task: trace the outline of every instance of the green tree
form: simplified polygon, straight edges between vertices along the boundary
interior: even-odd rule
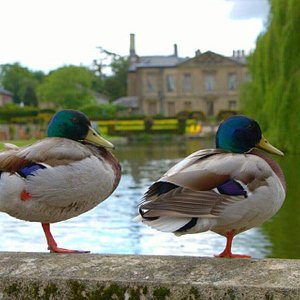
[[[126,56],[122,56],[99,47],[100,51],[100,59],[94,61],[94,65],[95,73],[98,78],[98,91],[108,96],[111,101],[113,101],[123,96],[127,96],[127,76],[129,64],[129,58]]]
[[[13,94],[13,98],[14,102],[18,104],[22,102],[26,105],[38,106],[36,93],[36,89],[39,83],[43,81],[44,75],[41,71],[34,72],[25,67],[22,67],[18,62],[13,64],[6,64],[1,67],[1,83],[5,89],[10,90]]]
[[[253,116],[261,123],[264,130],[272,142],[286,151],[295,152],[300,152],[300,140],[298,136],[300,131],[300,122],[298,121],[300,113],[300,37],[300,17],[299,0],[291,0],[287,1],[275,0],[270,0],[271,8],[268,27],[266,31],[258,38],[255,50],[249,58],[249,69],[251,74],[252,80],[243,87],[241,93],[241,100],[243,109],[246,113]]]
[[[64,66],[52,72],[47,76],[42,84],[38,87],[37,92],[39,101],[51,104],[53,104],[58,108],[72,108],[76,109],[83,105],[92,104],[95,102],[95,97],[92,88],[95,80],[95,76],[93,72],[89,70],[85,67],[73,66]]]
[[[91,120],[108,119],[113,119],[116,117],[117,109],[118,109],[117,106],[113,105],[114,104],[106,103],[108,104],[104,104],[96,105],[98,104],[87,105],[80,107],[79,110],[86,114]]]
[[[113,75],[106,78],[104,82],[104,86],[105,92],[109,97],[111,100],[115,100],[123,96],[127,96],[127,76],[129,64],[129,60],[128,57],[116,56],[112,60],[111,64],[111,68],[113,73]]]

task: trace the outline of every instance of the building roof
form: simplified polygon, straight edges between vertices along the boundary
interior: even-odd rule
[[[6,90],[2,87],[0,87],[0,94],[4,95],[13,96],[13,92],[12,94],[10,91]]]
[[[239,55],[230,56],[226,56],[216,53],[212,51],[205,51],[207,52],[197,54],[193,57],[183,62],[182,64],[187,64],[191,62],[195,62],[198,64],[202,64],[207,65],[212,64],[212,65],[220,63],[227,61],[233,63],[242,65],[247,63],[245,55],[242,55],[242,51],[241,54],[239,51]]]
[[[131,58],[131,62],[129,67],[129,71],[135,71],[139,68],[146,68],[169,67],[174,67],[178,65],[194,59],[199,57],[204,57],[208,55],[225,59],[228,59],[234,62],[241,64],[247,64],[246,57],[243,51],[234,51],[232,56],[226,56],[209,51],[202,53],[197,54],[195,57],[188,58],[190,57],[183,58],[175,55],[165,56],[135,56]]]
[[[232,57],[227,57],[230,59],[242,64],[247,64],[247,60],[246,56],[230,56]]]
[[[138,108],[139,106],[138,101],[138,97],[136,96],[126,96],[128,97],[123,97],[119,98],[113,102],[113,104],[118,105],[120,105],[131,108]]]
[[[142,68],[163,67],[173,67],[182,62],[186,60],[188,58],[182,58],[174,55],[166,56],[161,56],[158,55],[154,56],[139,56],[141,57],[136,56],[136,61],[132,61],[129,68],[129,71],[134,71],[138,68]]]

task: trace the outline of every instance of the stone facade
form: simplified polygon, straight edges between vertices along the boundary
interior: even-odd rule
[[[246,59],[243,51],[234,51],[232,57],[228,57],[209,51],[202,53],[198,50],[193,58],[179,58],[177,52],[177,46],[174,44],[174,54],[169,56],[137,56],[134,49],[134,35],[131,35],[130,60],[130,65],[128,75],[128,96],[137,96],[141,113],[148,115],[152,115],[161,114],[165,116],[173,116],[182,111],[201,111],[207,116],[214,116],[222,110],[239,110],[239,91],[240,85],[248,78]]]

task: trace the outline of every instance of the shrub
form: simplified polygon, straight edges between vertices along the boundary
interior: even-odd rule
[[[37,117],[39,111],[38,108],[29,106],[21,107],[15,104],[9,103],[9,104],[5,106],[0,108],[0,117],[1,121],[10,122],[12,119],[17,118],[25,118],[23,117],[29,118],[33,118]]]
[[[219,112],[216,117],[217,121],[221,121],[228,118],[229,117],[233,115],[236,115],[237,113],[237,111],[231,110],[223,110],[219,111]]]
[[[106,104],[96,105],[94,104],[83,106],[78,109],[88,116],[88,118],[92,120],[107,119],[115,119],[117,111],[117,106],[116,106],[112,104],[108,103]]]

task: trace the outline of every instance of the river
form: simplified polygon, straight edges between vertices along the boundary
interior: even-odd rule
[[[174,142],[169,141],[120,145],[115,152],[122,165],[123,172],[121,181],[118,187],[111,197],[92,210],[76,218],[52,225],[52,232],[60,247],[88,250],[94,253],[176,255],[199,256],[212,256],[222,251],[225,244],[225,238],[211,232],[177,237],[170,233],[159,232],[133,220],[137,213],[137,206],[150,184],[157,179],[167,170],[181,159],[196,150],[213,146],[211,140],[190,140]],[[280,258],[300,258],[300,237],[299,233],[300,223],[300,202],[298,198],[300,193],[300,186],[299,182],[300,174],[300,156],[287,155],[278,160],[286,175],[288,190],[286,201],[278,214],[260,227],[252,229],[237,236],[233,244],[233,252],[247,254],[255,258],[275,257]],[[0,251],[30,251],[46,252],[47,248],[42,229],[40,224],[20,221],[1,212],[0,217],[1,234],[0,239]]]

